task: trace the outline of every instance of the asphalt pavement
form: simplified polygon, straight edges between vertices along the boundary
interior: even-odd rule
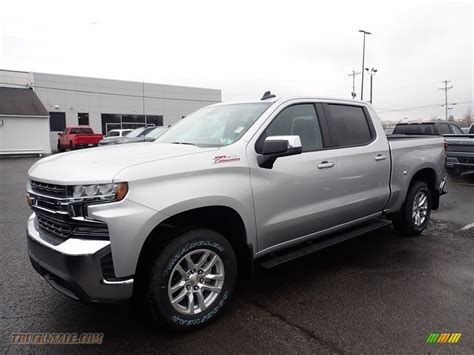
[[[1,293],[0,316],[0,351],[6,353],[56,352],[145,353],[261,353],[416,354],[474,353],[474,228],[467,228],[474,220],[474,182],[469,178],[457,179],[449,185],[449,194],[443,197],[439,211],[434,212],[432,221],[422,237],[402,238],[390,227],[376,231],[267,271],[259,271],[253,280],[240,283],[226,312],[207,327],[192,333],[173,334],[142,323],[127,306],[115,307],[88,306],[72,300],[52,289],[31,267],[26,250],[25,224],[30,212],[25,199],[26,171],[36,159],[0,159],[0,281]],[[103,345],[14,345],[10,343],[11,334],[21,332],[38,333],[104,333]],[[425,344],[428,334],[437,332],[463,333],[457,344]]]

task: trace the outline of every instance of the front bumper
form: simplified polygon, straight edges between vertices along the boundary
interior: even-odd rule
[[[53,244],[37,227],[35,223],[35,214],[31,214],[27,224],[27,231],[28,251],[31,262],[36,271],[46,279],[57,290],[74,299],[90,303],[101,302],[111,303],[125,301],[131,298],[133,291],[133,279],[129,278],[109,281],[103,278],[102,261],[111,253],[110,241],[70,238],[59,244]]]

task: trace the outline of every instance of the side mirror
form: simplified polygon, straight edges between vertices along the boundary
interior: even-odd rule
[[[302,153],[302,146],[300,137],[295,135],[296,136],[271,136],[266,138],[264,142],[263,149],[263,154],[258,156],[257,161],[260,167],[270,169],[274,166],[273,165],[277,158],[281,157],[294,155]]]
[[[62,136],[62,132],[60,132],[59,131],[58,136]]]

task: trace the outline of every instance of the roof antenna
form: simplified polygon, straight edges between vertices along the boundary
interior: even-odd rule
[[[271,95],[271,91],[266,91],[263,96],[262,96],[260,100],[262,100],[262,101],[267,99],[274,98],[277,96],[272,94]]]

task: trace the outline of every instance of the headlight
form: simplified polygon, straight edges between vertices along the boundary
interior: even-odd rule
[[[126,195],[128,191],[128,185],[125,181],[120,183],[110,184],[101,184],[81,185],[77,185],[73,186],[73,198],[80,198],[102,200],[108,200],[119,201],[123,199]]]

